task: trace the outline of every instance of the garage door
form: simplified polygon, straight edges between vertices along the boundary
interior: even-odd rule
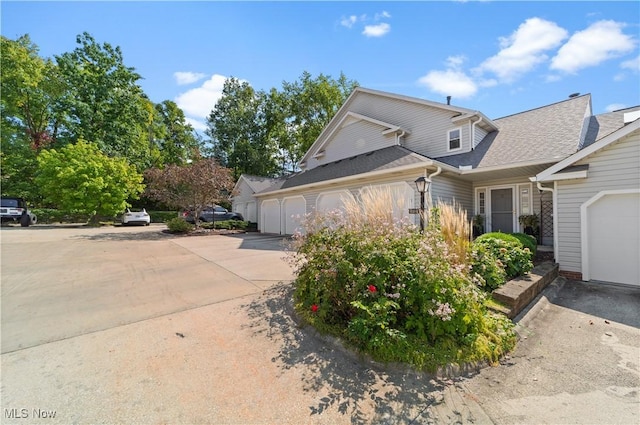
[[[298,197],[285,198],[283,202],[283,206],[285,226],[284,233],[290,235],[294,234],[296,230],[300,230],[300,224],[302,219],[306,213],[306,199],[302,196],[296,196]]]
[[[640,285],[640,193],[629,193],[627,194],[609,194],[601,197],[587,207],[588,266],[589,270],[588,279],[636,285]]]
[[[344,205],[344,199],[353,199],[353,195],[347,190],[339,190],[341,191],[324,192],[319,195],[316,202],[316,208],[318,212],[325,212],[337,209],[343,209]]]
[[[385,198],[389,198],[390,206],[389,210],[391,213],[394,220],[410,219],[409,208],[413,208],[414,189],[405,182],[399,182],[395,183],[368,186],[361,189],[361,193],[364,194],[371,191],[376,196],[384,196]]]
[[[281,229],[280,222],[281,224],[280,211],[280,204],[278,200],[268,200],[262,202],[261,207],[261,217],[260,230],[264,233],[271,233],[280,234]]]
[[[253,223],[257,222],[256,202],[252,201],[251,201],[247,203],[246,208],[246,214],[244,218],[248,221]]]

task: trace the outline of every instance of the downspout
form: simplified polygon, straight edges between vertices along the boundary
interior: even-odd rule
[[[401,144],[400,139],[405,136],[406,132],[405,130],[402,130],[401,134],[398,134],[397,130],[396,133],[396,145],[401,146]]]
[[[442,167],[438,166],[436,171],[432,174],[428,176],[426,168],[425,170],[425,177],[431,180],[431,184],[429,188],[429,199],[428,197],[429,202],[428,209],[430,210],[431,206],[433,205],[432,192],[431,187],[432,189],[433,181],[433,177],[434,177],[438,176],[442,171]]]
[[[542,191],[552,192],[553,215],[553,242],[554,258],[557,263],[558,249],[558,228],[557,205],[557,199],[556,184],[554,181],[554,188],[543,187],[539,181],[536,182],[537,188]]]
[[[473,122],[471,126],[472,126],[471,133],[471,149],[474,150],[476,146],[475,143],[475,131],[476,125],[482,122],[483,121],[483,117],[481,115],[478,120]]]

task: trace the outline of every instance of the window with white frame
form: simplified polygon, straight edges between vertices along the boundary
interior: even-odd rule
[[[477,214],[481,215],[485,215],[486,213],[486,191],[485,189],[481,189],[477,191],[477,209],[476,207]]]
[[[453,130],[449,130],[448,135],[448,150],[451,151],[457,150],[461,149],[461,130],[462,129],[458,128]]]
[[[531,190],[529,185],[520,185],[520,215],[528,215],[532,214],[531,197]]]

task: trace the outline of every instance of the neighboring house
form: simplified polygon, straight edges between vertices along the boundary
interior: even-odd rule
[[[561,269],[579,277],[575,272],[584,272],[581,263],[568,260],[582,254],[568,248],[577,241],[564,242],[569,233],[560,227],[565,217],[557,205],[563,205],[564,187],[574,177],[584,180],[584,168],[590,157],[576,159],[570,164],[560,165],[581,153],[594,151],[593,155],[599,155],[603,140],[631,127],[624,121],[625,113],[636,111],[640,108],[593,116],[590,95],[574,95],[563,101],[498,119],[491,119],[478,111],[426,100],[361,88],[354,91],[300,161],[300,172],[258,190],[250,184],[252,176],[241,176],[234,199],[234,212],[255,201],[258,227],[263,233],[292,234],[299,228],[301,216],[307,213],[340,208],[344,198],[359,198],[361,191],[377,186],[391,188],[395,201],[390,207],[397,218],[410,218],[417,221],[417,216],[409,214],[409,208],[419,207],[419,197],[414,182],[421,175],[432,181],[427,197],[431,204],[456,201],[464,207],[470,216],[483,215],[486,231],[518,232],[523,230],[517,220],[520,215],[538,214],[541,218],[541,244],[554,246]],[[615,160],[604,154],[605,161],[614,161],[611,167],[624,176],[631,187],[640,188],[638,177],[640,163],[637,159],[638,141],[628,141],[636,153],[635,168],[617,170]],[[588,177],[589,184],[597,187],[597,181]],[[584,278],[597,279],[588,274]]]
[[[233,192],[233,203],[232,210],[241,214],[247,222],[258,223],[258,205],[254,194],[261,192],[284,179],[279,179],[266,177],[262,177],[243,174],[236,183]]]

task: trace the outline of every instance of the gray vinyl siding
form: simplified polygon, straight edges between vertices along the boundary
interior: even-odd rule
[[[576,163],[576,165],[589,164],[587,179],[557,181],[558,250],[557,259],[561,270],[577,272],[582,272],[581,253],[582,244],[581,237],[581,223],[580,206],[599,193],[607,190],[636,189],[640,188],[640,172],[638,168],[640,161],[640,133],[636,131],[625,138],[613,143],[605,148]]]
[[[439,176],[433,177],[432,188],[432,198],[435,205],[439,202],[449,203],[453,203],[454,201],[462,206],[467,211],[467,215],[469,219],[473,216],[473,190],[472,185],[470,182]]]
[[[430,106],[422,105],[391,98],[385,98],[365,93],[361,93],[353,102],[350,107],[351,111],[391,124],[397,125],[411,133],[402,139],[402,145],[420,154],[433,158],[466,152],[471,149],[470,132],[468,120],[453,124],[451,119],[456,113]],[[461,127],[461,149],[453,152],[448,152],[448,131]]]
[[[483,129],[476,125],[475,129],[475,133],[473,147],[474,148],[485,138],[488,133],[487,131]]]
[[[325,148],[325,155],[319,159],[311,158],[308,162],[308,169],[321,165],[357,155],[391,146],[395,143],[395,134],[383,135],[382,132],[387,129],[371,122],[363,121],[358,121],[342,128],[336,131],[331,141]]]

